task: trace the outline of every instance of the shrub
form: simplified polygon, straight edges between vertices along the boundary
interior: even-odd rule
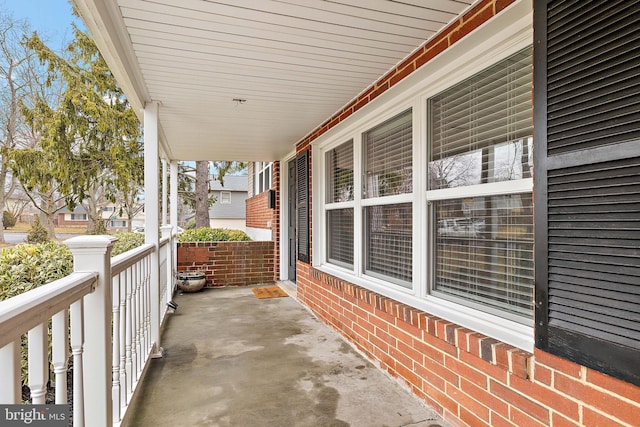
[[[245,232],[238,230],[231,230],[219,228],[198,228],[194,229],[188,229],[178,235],[179,242],[198,242],[221,241],[250,241],[251,239]]]
[[[73,261],[71,252],[67,247],[51,242],[41,244],[22,244],[11,248],[7,248],[0,252],[0,301],[4,300],[64,277],[70,274],[73,270]]]
[[[144,244],[145,238],[144,234],[140,233],[128,232],[118,232],[113,236],[118,238],[113,247],[111,255],[114,256],[121,254]]]
[[[36,216],[33,224],[27,235],[26,242],[32,244],[49,242],[51,240],[45,227],[41,224],[38,216]]]
[[[7,211],[3,211],[3,225],[4,229],[6,229],[15,226],[16,222],[16,219],[14,215]]]

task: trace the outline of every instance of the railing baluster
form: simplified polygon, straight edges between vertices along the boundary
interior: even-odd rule
[[[127,405],[127,386],[126,363],[126,294],[127,272],[123,271],[119,275],[120,298],[119,302],[120,306],[119,315],[120,320],[118,333],[120,338],[120,358],[118,362],[119,363],[120,387],[120,397],[121,407],[124,409]]]
[[[28,379],[32,402],[34,404],[45,404],[46,390],[49,375],[48,356],[48,341],[46,324],[42,323],[29,330],[28,335]]]
[[[120,341],[121,337],[120,332],[120,275],[116,275],[112,277],[111,285],[112,293],[112,369],[112,400],[113,404],[112,409],[114,423],[120,420],[121,403],[120,400],[120,349],[121,348]]]
[[[55,384],[55,404],[66,404],[68,400],[67,391],[68,350],[69,336],[69,314],[67,308],[56,314],[52,318],[52,363],[54,368]]]
[[[71,344],[73,364],[73,427],[84,427],[84,386],[83,377],[84,371],[82,355],[83,355],[84,337],[84,322],[83,324],[84,314],[83,301],[80,300],[70,305],[71,340]]]
[[[145,264],[144,275],[145,299],[144,303],[145,307],[145,322],[144,326],[145,334],[145,359],[151,352],[151,296],[150,273],[150,259],[146,258],[144,264]]]
[[[0,379],[5,380],[0,382],[0,403],[5,404],[17,404],[21,402],[21,365],[20,338],[18,340],[11,342],[0,349]]]
[[[126,381],[126,387],[127,397],[128,399],[133,390],[133,331],[133,318],[134,314],[133,309],[133,296],[134,288],[133,283],[134,279],[133,272],[133,268],[129,267],[126,272],[127,276],[126,285],[126,305],[125,342],[125,359]]]
[[[133,336],[132,349],[132,384],[137,383],[139,362],[138,363],[139,341],[139,331],[138,326],[139,320],[139,306],[138,302],[139,296],[139,279],[137,269],[137,263],[132,266],[134,280],[132,284],[132,332]]]

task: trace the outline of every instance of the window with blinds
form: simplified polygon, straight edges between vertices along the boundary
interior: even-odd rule
[[[483,196],[483,185],[498,182],[525,180],[530,182],[532,175],[532,48],[522,50],[431,98],[428,103],[429,137],[428,190],[452,189],[450,198],[441,194],[430,204],[433,267],[431,290],[433,294],[516,321],[530,324],[533,312],[533,221],[531,192],[523,193],[522,186],[513,187],[505,185],[504,194]],[[460,198],[460,192],[465,186],[468,197]]]
[[[412,208],[410,202],[401,204],[396,204],[365,207],[365,273],[388,280],[410,289],[412,276]]]
[[[412,203],[380,204],[374,199],[392,195],[411,194],[413,169],[412,158],[412,110],[410,109],[363,133],[363,157],[364,191],[363,198],[370,200],[364,208],[364,270],[367,274],[387,280],[405,287],[411,287],[412,271]]]
[[[532,312],[533,268],[533,228],[531,194],[526,194],[456,199],[435,202],[436,235],[435,240],[435,275],[433,289],[444,296],[462,298],[491,311],[499,311],[511,314],[516,321],[518,317],[530,318]]]
[[[412,111],[408,110],[364,133],[364,198],[369,198],[408,193],[412,193]]]
[[[532,134],[533,130],[531,93],[532,87],[532,49],[529,47],[454,86],[429,100],[430,120],[430,148],[429,179],[430,189],[448,188],[502,181],[531,178],[532,162]]]
[[[354,202],[354,172],[353,141],[351,140],[325,152],[326,170],[326,202],[328,209],[327,214],[327,259],[329,263],[353,269],[354,231],[354,212],[353,203],[343,204],[336,208],[333,204],[344,202]]]
[[[343,144],[326,152],[327,178],[327,186],[326,203],[353,201],[353,192],[354,178],[353,141],[351,140]]]

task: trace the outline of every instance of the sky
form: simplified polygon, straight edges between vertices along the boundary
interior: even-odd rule
[[[0,0],[0,9],[4,14],[8,14],[17,20],[25,20],[29,23],[29,27],[37,32],[50,48],[56,50],[60,50],[65,44],[71,40],[73,36],[71,22],[74,22],[82,28],[84,28],[80,19],[73,16],[71,11],[72,9],[68,0]]]

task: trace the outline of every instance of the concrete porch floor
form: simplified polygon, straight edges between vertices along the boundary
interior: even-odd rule
[[[126,420],[126,426],[222,426],[260,427],[318,426],[346,427],[401,426],[426,427],[447,426],[444,422],[405,389],[358,353],[337,334],[322,324],[295,300],[295,287],[285,286],[291,297],[258,300],[249,288],[224,288],[177,295],[174,300],[180,307],[167,321],[162,337],[164,358],[152,360]]]

